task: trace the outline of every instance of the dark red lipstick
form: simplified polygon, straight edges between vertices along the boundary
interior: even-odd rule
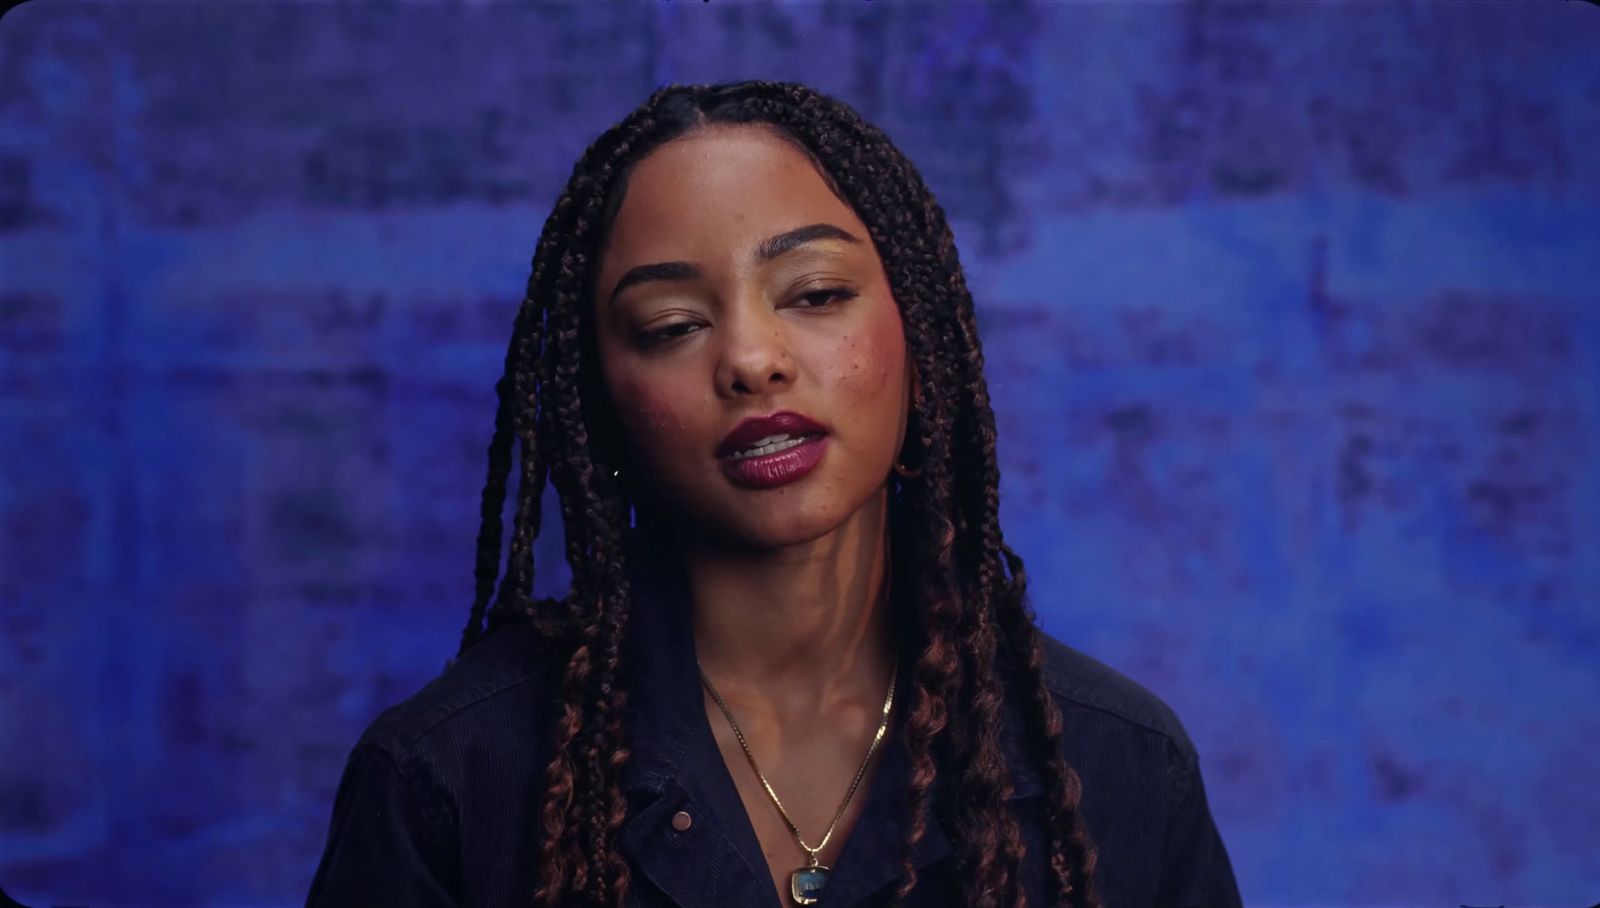
[[[812,419],[791,411],[780,411],[767,416],[747,418],[724,438],[716,453],[725,474],[736,483],[753,488],[768,488],[794,481],[807,474],[819,464],[827,444],[827,431]]]

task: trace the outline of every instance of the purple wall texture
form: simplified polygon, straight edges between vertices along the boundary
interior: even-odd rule
[[[426,682],[453,650],[470,596],[471,550],[494,382],[539,225],[583,145],[662,82],[762,76],[805,80],[855,103],[916,159],[954,220],[979,306],[1000,420],[1007,531],[1029,563],[1045,625],[1167,697],[1192,730],[1247,901],[1254,905],[1587,905],[1600,898],[1600,211],[1600,10],[1580,2],[959,6],[678,4],[447,8],[244,4],[24,5],[0,24],[0,882],[27,904],[270,906],[300,901],[321,848],[342,759],[369,718]]]

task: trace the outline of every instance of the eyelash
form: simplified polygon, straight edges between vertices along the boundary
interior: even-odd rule
[[[639,336],[640,342],[648,346],[654,346],[686,336],[688,332],[678,333],[682,329],[698,327],[696,322],[678,322],[653,331],[642,332]],[[821,309],[833,304],[836,300],[840,302],[847,301],[856,297],[856,292],[842,287],[818,289],[801,295],[797,299],[806,300],[821,296],[825,300],[820,304],[800,307],[806,309]]]

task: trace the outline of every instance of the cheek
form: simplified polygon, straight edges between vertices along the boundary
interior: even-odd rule
[[[683,416],[674,405],[674,395],[663,384],[622,379],[613,392],[619,407],[619,415],[628,433],[637,441],[651,441],[669,437],[684,430]]]
[[[888,317],[878,318],[850,335],[841,346],[837,379],[853,393],[869,398],[886,397],[898,405],[900,388],[899,382],[904,366],[905,349],[902,324],[892,312]]]

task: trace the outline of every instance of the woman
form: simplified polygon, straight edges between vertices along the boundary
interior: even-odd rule
[[[350,756],[308,905],[1053,905],[1160,906],[1238,904],[1233,872],[1207,807],[1194,749],[1174,713],[1142,687],[1037,630],[1021,561],[1000,534],[994,428],[972,304],[947,221],[915,169],[885,136],[841,103],[796,84],[750,82],[662,89],[587,149],[544,227],[506,359],[478,538],[477,594],[456,660],[425,689],[377,718]],[[547,476],[559,493],[572,581],[566,597],[532,601],[533,549]],[[513,435],[519,441],[519,488],[506,574],[495,590]]]

